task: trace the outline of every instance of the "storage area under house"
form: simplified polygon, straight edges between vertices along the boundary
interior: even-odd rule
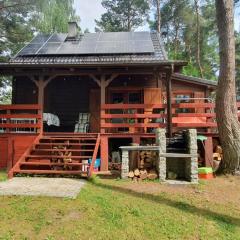
[[[165,129],[158,129],[156,132],[156,144],[152,146],[124,146],[120,147],[122,151],[121,178],[130,178],[136,181],[147,179],[153,180],[158,178],[162,181],[171,180],[175,180],[188,181],[194,183],[198,182],[198,169],[197,146],[197,134],[196,130],[192,129],[182,133],[181,135],[176,136],[175,141],[173,137],[167,145],[167,141]],[[175,147],[179,144],[179,148]]]

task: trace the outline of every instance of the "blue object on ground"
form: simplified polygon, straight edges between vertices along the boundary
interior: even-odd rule
[[[94,165],[94,168],[99,168],[101,163],[101,159],[99,158],[97,158]],[[90,165],[92,161],[92,159],[89,159],[88,162]]]

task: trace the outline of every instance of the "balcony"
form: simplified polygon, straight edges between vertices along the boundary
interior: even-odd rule
[[[167,121],[167,104],[153,104],[155,105],[147,104],[105,104],[101,106],[101,133],[152,133],[157,128],[166,128],[168,124]],[[195,102],[191,103],[174,103],[171,105],[172,109],[172,125],[173,131],[177,131],[182,129],[195,128],[199,130],[204,132],[208,131],[215,132],[217,131],[217,127],[215,109],[215,103],[198,103]],[[240,103],[238,103],[238,108],[240,108]]]

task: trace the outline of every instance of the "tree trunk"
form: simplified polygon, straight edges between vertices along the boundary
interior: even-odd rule
[[[160,0],[156,0],[157,15],[157,32],[160,33],[161,31],[161,19],[160,4]]]
[[[220,141],[223,149],[223,159],[221,162],[219,170],[222,173],[230,173],[234,174],[239,169],[240,149],[240,125],[238,120],[237,111],[236,99],[235,84],[235,40],[234,35],[233,12],[233,0],[216,0],[215,3],[216,7],[217,23],[219,35],[220,66],[220,70],[217,94],[216,99],[216,112],[218,127]]]
[[[131,8],[130,4],[132,3],[128,2],[128,7],[127,20],[127,27],[128,31],[131,31],[130,15],[131,15]]]
[[[200,74],[200,75],[203,79],[203,72],[201,64],[201,60],[200,53],[201,52],[200,45],[200,28],[199,11],[199,0],[194,0],[195,9],[196,13],[196,23],[197,39],[197,49],[196,58]]]

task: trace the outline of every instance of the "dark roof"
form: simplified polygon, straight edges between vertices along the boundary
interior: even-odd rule
[[[78,35],[73,36],[75,37],[70,37],[65,33],[39,34],[27,45],[17,54],[18,56],[37,55],[93,55],[116,54],[144,54],[153,53],[154,49],[152,41],[150,32],[99,32],[97,33],[89,33]]]
[[[191,83],[194,83],[198,85],[208,86],[214,88],[216,88],[218,83],[217,81],[209,80],[201,78],[196,77],[188,76],[178,73],[174,73],[172,76],[173,81],[174,80],[178,80]]]
[[[169,61],[163,43],[158,33],[150,33],[150,37],[153,47],[153,52],[144,53],[142,52],[138,53],[136,52],[131,54],[129,53],[102,54],[78,54],[66,53],[57,55],[52,53],[50,54],[43,54],[45,55],[37,54],[29,55],[29,52],[27,55],[21,54],[21,56],[18,54],[7,63],[11,65],[16,65],[20,64],[27,65],[45,64],[50,65],[108,65],[131,64],[170,64],[175,63],[179,65],[186,65],[186,62],[182,61]],[[93,35],[99,33],[92,33]],[[109,32],[105,34],[110,34]]]

